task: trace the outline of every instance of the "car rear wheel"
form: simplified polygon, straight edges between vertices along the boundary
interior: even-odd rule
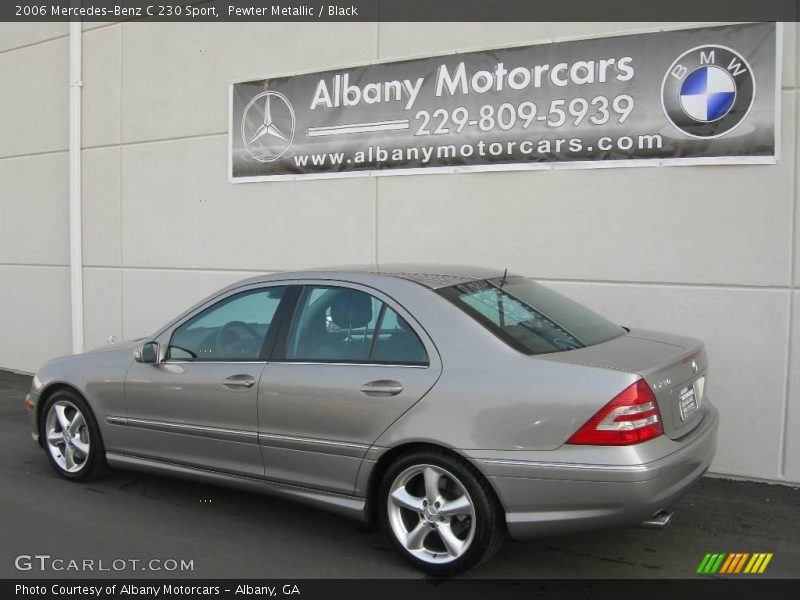
[[[383,527],[401,554],[418,568],[432,575],[447,576],[469,569],[488,559],[501,546],[505,531],[503,513],[486,481],[467,463],[443,452],[425,451],[404,455],[388,469],[383,478],[379,493],[380,515]]]
[[[104,473],[106,468],[104,447],[96,421],[86,401],[74,392],[64,390],[55,392],[47,401],[42,411],[41,434],[50,463],[62,477],[75,481],[84,481],[96,478]]]

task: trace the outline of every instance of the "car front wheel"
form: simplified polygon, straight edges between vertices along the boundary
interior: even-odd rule
[[[43,410],[42,428],[41,433],[50,463],[60,475],[70,480],[83,481],[93,479],[102,474],[105,468],[104,448],[95,419],[86,401],[78,395],[67,390],[57,392],[47,400]]]
[[[444,452],[428,451],[409,454],[400,458],[384,475],[380,490],[380,516],[384,528],[402,555],[420,569],[432,575],[447,576],[469,569],[489,558],[501,545],[505,532],[503,514],[486,480],[468,464]]]

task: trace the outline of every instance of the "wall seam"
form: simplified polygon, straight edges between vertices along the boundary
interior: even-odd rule
[[[118,269],[122,271],[168,271],[200,273],[229,273],[262,274],[281,272],[294,272],[284,268],[264,269],[247,269],[225,268],[187,267],[166,267],[144,266],[126,266],[116,267],[108,265],[91,265],[86,268],[97,269]]]
[[[0,263],[0,267],[21,268],[31,267],[52,268],[68,268],[70,264],[64,263],[65,264],[51,263]]]
[[[793,289],[788,285],[771,285],[749,284],[694,282],[664,281],[659,282],[649,281],[601,279],[594,280],[590,279],[574,278],[553,278],[538,276],[532,276],[536,281],[554,283],[574,283],[592,285],[644,286],[649,287],[681,287],[705,289],[721,289],[767,291],[781,291]]]
[[[124,23],[120,23],[119,50],[119,123],[118,154],[119,168],[118,187],[119,215],[118,231],[119,245],[119,285],[120,295],[119,316],[120,338],[125,339],[124,305],[125,301],[124,284],[124,255],[123,232],[123,146],[122,142],[123,138],[123,101],[124,93],[123,84],[124,78],[123,74],[124,62],[124,44],[123,39],[125,28]]]
[[[55,154],[67,154],[69,149],[65,148],[61,149],[42,151],[11,155],[0,156],[0,160],[9,160],[41,156]]]
[[[579,284],[592,285],[604,285],[624,287],[640,286],[645,287],[678,288],[730,290],[739,291],[776,292],[790,292],[794,289],[789,286],[779,286],[736,284],[719,284],[684,282],[662,282],[576,279],[558,278],[550,278],[536,276],[532,278],[539,282],[550,283]],[[107,264],[86,264],[87,268],[103,268],[107,269],[120,268],[130,270],[177,271],[239,272],[254,273],[302,270],[302,267],[292,267],[278,266],[266,269],[262,267],[254,268],[201,267],[179,266],[123,265],[119,267]],[[25,264],[17,265],[11,262],[11,266],[28,266]],[[0,266],[4,266],[4,262]]]
[[[119,25],[122,26],[122,21],[114,22],[106,23],[87,28],[84,26],[84,34],[88,34],[93,32],[98,31]]]
[[[0,56],[9,53],[34,47],[63,39],[70,37],[68,33],[62,35],[56,36],[41,40],[39,40],[11,48],[0,50]]]
[[[373,213],[373,262],[376,269],[378,268],[379,260],[379,248],[378,250],[379,241],[379,178],[373,178],[374,184]]]
[[[128,146],[136,146],[150,144],[199,139],[226,136],[228,132],[218,132],[194,134],[164,138],[136,141],[99,144],[84,146],[85,150],[97,150]],[[17,156],[11,156],[8,158],[13,158]]]
[[[164,143],[189,140],[227,136],[228,132],[226,130],[221,132],[213,132],[209,133],[193,134],[163,138],[151,139],[146,140],[121,142],[121,146],[134,146],[150,144]]]
[[[373,261],[376,269],[378,268],[379,260],[379,178],[375,177],[374,182],[373,217],[373,241],[374,245],[373,252]],[[376,60],[380,60],[380,20],[376,21],[375,38],[375,54]]]
[[[798,169],[800,144],[798,140],[800,128],[800,106],[800,92],[795,92],[794,155],[794,172],[793,201],[791,207],[791,220],[793,232],[790,243],[790,282],[792,286],[789,295],[786,354],[785,391],[783,401],[781,441],[779,448],[780,456],[778,476],[782,479],[787,479],[787,452],[789,433],[790,403],[792,388],[792,364],[793,346],[792,342],[794,322],[794,290],[796,267],[798,224],[797,206],[798,200],[798,185],[800,181],[798,177]],[[800,42],[795,40],[796,48]]]

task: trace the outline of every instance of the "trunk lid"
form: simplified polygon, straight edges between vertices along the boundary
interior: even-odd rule
[[[692,338],[644,330],[631,330],[628,334],[600,344],[570,351],[538,356],[550,360],[575,364],[581,364],[630,372],[640,375],[654,392],[661,416],[665,435],[673,439],[684,436],[697,426],[703,418],[700,409],[703,399],[707,369],[707,358],[703,343]]]

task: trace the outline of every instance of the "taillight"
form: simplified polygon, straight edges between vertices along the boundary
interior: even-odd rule
[[[653,392],[644,380],[640,379],[621,392],[590,419],[568,439],[567,444],[594,445],[629,445],[643,442],[663,434],[663,430],[660,413]]]

